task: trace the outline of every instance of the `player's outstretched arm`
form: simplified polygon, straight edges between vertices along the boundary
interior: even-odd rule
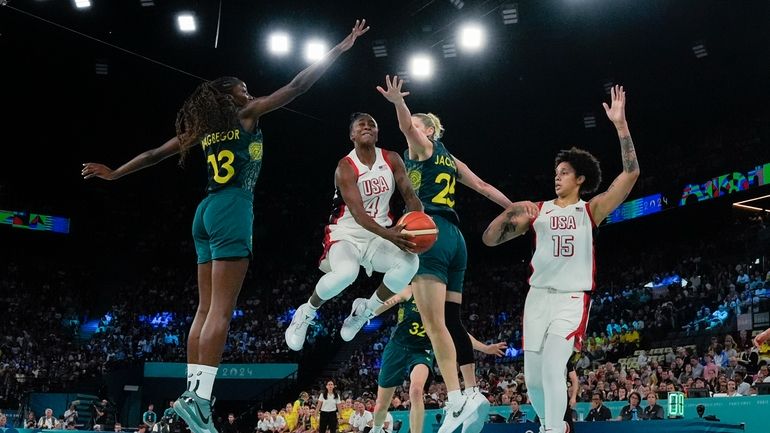
[[[300,95],[308,91],[320,78],[340,55],[351,48],[358,37],[363,35],[369,30],[365,19],[357,21],[349,35],[327,53],[325,57],[300,72],[293,80],[270,95],[256,98],[252,101],[241,111],[242,116],[256,120],[263,115],[287,104]]]
[[[500,357],[504,355],[507,348],[507,343],[501,342],[496,343],[487,345],[477,340],[474,336],[469,333],[467,333],[472,343],[473,349],[486,354],[493,355]]]
[[[181,149],[180,142],[176,136],[175,136],[159,147],[143,152],[118,168],[114,170],[100,163],[84,163],[81,174],[85,180],[95,177],[107,180],[114,180],[134,172],[153,165],[171,156],[179,153]]]
[[[414,190],[411,182],[407,174],[403,159],[395,152],[386,150],[388,159],[391,162],[394,175],[394,179],[401,195],[404,200],[407,211],[423,211],[424,207],[422,202],[417,196]]]
[[[417,245],[409,240],[413,235],[402,233],[403,225],[399,225],[389,229],[381,226],[370,216],[366,213],[360,193],[357,186],[357,174],[351,164],[345,158],[339,161],[338,166],[335,172],[335,183],[339,187],[341,195],[346,205],[357,224],[369,231],[393,243],[401,249],[405,251],[409,251]]]
[[[513,203],[502,213],[492,221],[483,234],[482,239],[483,243],[488,246],[496,246],[508,241],[525,233],[529,229],[531,222],[536,218],[539,213],[539,207],[534,203],[527,201]]]
[[[469,168],[468,166],[453,155],[452,155],[457,166],[458,174],[458,179],[461,184],[465,185],[502,207],[506,208],[513,203],[500,191],[492,185],[484,181]]]
[[[398,294],[394,295],[384,302],[382,306],[378,307],[375,311],[375,316],[380,315],[385,312],[397,305],[408,300],[412,297],[412,290],[411,285],[409,285]]]
[[[376,88],[388,101],[395,105],[399,128],[407,140],[410,149],[420,161],[424,159],[428,152],[432,152],[433,144],[423,133],[413,127],[410,110],[405,103],[404,97],[409,95],[411,92],[402,92],[403,80],[395,76],[391,79],[389,75],[386,75],[386,89],[380,86]]]
[[[616,128],[620,142],[623,165],[623,171],[616,178],[605,192],[594,197],[589,203],[595,225],[598,225],[628,197],[640,174],[639,164],[625,115],[625,106],[626,98],[623,86],[616,85],[611,90],[611,106],[603,102],[603,106],[608,117],[613,123]]]

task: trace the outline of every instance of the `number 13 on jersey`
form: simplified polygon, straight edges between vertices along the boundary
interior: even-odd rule
[[[213,180],[220,184],[223,184],[230,180],[235,174],[235,168],[231,165],[235,160],[235,156],[231,150],[222,150],[216,157],[212,154],[208,155],[207,162],[211,164],[214,173]],[[220,175],[220,169],[225,171],[224,175]]]

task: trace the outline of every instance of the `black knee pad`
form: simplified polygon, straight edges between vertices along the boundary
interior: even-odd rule
[[[454,343],[457,356],[457,361],[460,366],[474,363],[473,348],[471,340],[460,319],[460,304],[452,302],[445,302],[445,323]]]

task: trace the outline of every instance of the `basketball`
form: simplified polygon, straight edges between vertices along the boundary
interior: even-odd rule
[[[405,214],[398,220],[397,225],[404,225],[402,232],[414,235],[410,240],[417,245],[412,249],[416,253],[422,253],[430,249],[437,239],[438,231],[436,224],[430,216],[420,211],[413,211]]]

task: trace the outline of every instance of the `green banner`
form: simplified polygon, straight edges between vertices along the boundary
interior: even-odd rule
[[[242,380],[259,379],[282,379],[297,373],[298,368],[298,364],[279,364],[224,364],[220,365],[217,375],[217,379],[238,379]],[[144,377],[161,378],[185,378],[187,365],[184,363],[170,363],[148,362],[144,364]]]

